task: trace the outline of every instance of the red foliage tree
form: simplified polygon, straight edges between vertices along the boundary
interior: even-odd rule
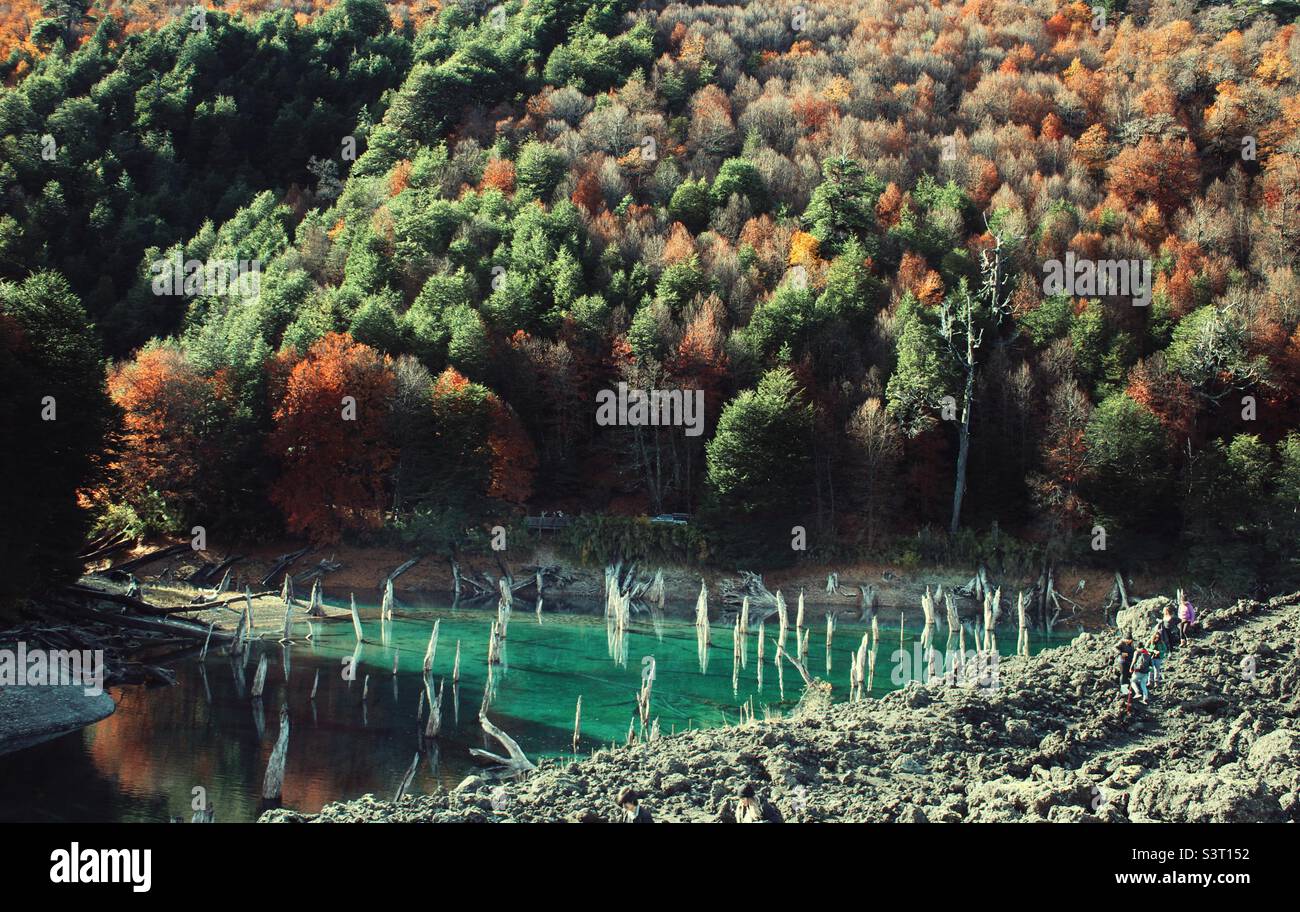
[[[1200,176],[1200,164],[1195,145],[1188,139],[1158,141],[1149,136],[1143,138],[1136,147],[1127,147],[1112,160],[1107,170],[1110,191],[1131,208],[1146,200],[1154,201],[1164,215],[1171,213],[1187,202],[1199,190]]]

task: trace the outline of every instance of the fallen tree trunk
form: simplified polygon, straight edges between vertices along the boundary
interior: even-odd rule
[[[305,547],[296,551],[278,557],[275,563],[266,575],[262,578],[261,583],[263,587],[269,586],[274,580],[296,561],[311,552],[310,547]]]
[[[161,559],[190,550],[191,545],[187,542],[171,545],[151,552],[118,565],[108,568],[112,571],[128,572]]]
[[[229,568],[239,561],[244,560],[243,556],[237,555],[228,558],[215,565],[210,564],[200,569],[190,576],[189,582],[199,584],[211,581],[214,577],[219,579]]]
[[[105,612],[78,603],[59,601],[62,607],[103,624],[147,631],[162,632],[194,640],[201,643],[209,636],[208,628],[171,618],[142,618],[126,614]],[[212,639],[228,642],[234,639],[232,635],[224,632],[212,631]]]
[[[162,616],[168,614],[168,609],[153,605],[135,597],[117,593],[100,590],[78,584],[70,584],[64,587],[64,591],[84,597],[97,599],[114,603],[153,615]]]
[[[417,556],[401,564],[387,576],[381,584],[381,587],[389,585],[396,579],[412,567],[421,560],[421,556]]]
[[[102,546],[85,554],[79,555],[79,559],[83,562],[89,562],[116,552],[128,547],[133,543],[133,539],[129,536],[113,543]]]

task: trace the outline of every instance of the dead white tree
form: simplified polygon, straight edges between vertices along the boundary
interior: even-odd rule
[[[1010,316],[1010,297],[1003,292],[1002,266],[1006,241],[1002,233],[988,226],[994,245],[982,253],[982,281],[979,290],[972,294],[965,279],[960,282],[956,295],[945,301],[940,312],[940,333],[945,340],[951,357],[964,377],[959,429],[959,441],[950,530],[950,535],[955,536],[959,530],[962,505],[966,489],[972,410],[975,399],[976,378],[980,365],[978,353],[984,342],[985,328],[996,333],[1005,318]]]

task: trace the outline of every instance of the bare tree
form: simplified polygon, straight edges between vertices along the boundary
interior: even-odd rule
[[[978,353],[983,344],[985,327],[976,328],[977,321],[986,317],[994,331],[1010,313],[1010,297],[1002,292],[1002,269],[1007,238],[990,227],[990,233],[994,239],[994,246],[982,254],[982,284],[973,295],[964,279],[960,286],[954,303],[952,299],[945,301],[941,311],[940,332],[964,377],[959,432],[959,444],[950,531],[952,535],[957,534],[966,486],[971,421],[976,378],[980,364]],[[980,301],[986,302],[987,314],[980,314]]]

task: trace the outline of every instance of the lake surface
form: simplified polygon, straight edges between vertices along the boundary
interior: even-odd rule
[[[471,747],[504,754],[502,746],[484,736],[477,721],[488,678],[486,660],[494,610],[405,605],[393,621],[381,624],[377,607],[362,608],[365,639],[352,681],[344,673],[357,645],[350,622],[316,623],[309,641],[305,622],[295,625],[296,643],[286,648],[268,637],[255,642],[251,658],[235,664],[224,649],[176,664],[177,686],[113,688],[118,711],[94,726],[0,759],[0,821],[166,821],[174,815],[189,820],[197,793],[211,802],[218,822],[255,820],[258,815],[262,780],[279,728],[279,706],[288,701],[291,728],[282,805],[312,813],[327,803],[372,793],[390,799],[416,754],[423,683],[422,664],[435,617],[441,624],[432,677],[445,686],[442,729],[436,753],[427,754],[408,791],[417,794],[449,789],[482,765],[470,756]],[[735,723],[750,699],[756,715],[793,708],[803,688],[798,673],[785,663],[782,687],[773,661],[776,620],[769,621],[760,688],[755,631],[747,638],[745,667],[733,671],[732,629],[719,623],[711,628],[707,670],[701,671],[696,627],[691,620],[634,614],[623,662],[613,657],[605,620],[600,615],[546,612],[540,622],[525,602],[517,602],[508,627],[504,663],[495,670],[489,717],[532,757],[572,755],[575,704],[582,696],[581,753],[625,739],[635,713],[645,657],[654,656],[653,712],[663,733]],[[831,649],[832,669],[826,673],[825,621],[818,621],[810,631],[809,670],[833,682],[836,701],[848,698],[851,660],[865,629],[861,623],[839,622]],[[892,653],[899,645],[899,627],[883,623],[873,696],[900,686]],[[247,694],[261,654],[269,659],[261,705]],[[1002,653],[1014,652],[1015,630],[1006,627],[1000,635]],[[902,637],[904,650],[914,655],[919,631],[907,630]],[[1033,635],[1033,651],[1069,638]],[[461,652],[459,686],[451,681],[458,640]]]

